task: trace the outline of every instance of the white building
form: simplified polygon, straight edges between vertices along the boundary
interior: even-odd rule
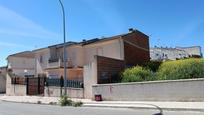
[[[151,60],[158,61],[173,60],[186,58],[195,57],[202,57],[201,47],[199,46],[193,46],[191,47],[179,47],[171,48],[165,47],[167,48],[162,47],[158,47],[150,48],[150,54]]]

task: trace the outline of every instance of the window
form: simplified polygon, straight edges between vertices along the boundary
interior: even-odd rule
[[[44,56],[40,55],[40,63],[43,63],[43,57]]]

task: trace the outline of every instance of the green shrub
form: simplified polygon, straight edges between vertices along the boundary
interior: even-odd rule
[[[153,74],[149,69],[145,69],[144,67],[138,66],[134,66],[136,67],[126,69],[122,74],[122,76],[121,81],[124,82],[136,82],[145,81],[149,81],[154,79]]]
[[[200,78],[204,77],[204,59],[199,59],[191,58],[193,59],[188,59],[173,61],[169,61],[162,63],[156,75],[158,80],[167,80],[184,79]]]
[[[61,96],[59,102],[61,106],[72,106],[72,102],[73,104],[72,100],[68,99],[68,96]]]
[[[153,72],[157,72],[157,71],[162,63],[163,62],[157,61],[150,61],[145,63],[144,62],[143,67],[144,67],[152,71]]]
[[[60,105],[63,106],[70,106],[79,107],[83,105],[84,104],[80,101],[81,102],[75,102],[68,98],[68,96],[61,96],[59,102]]]
[[[84,104],[80,101],[81,102],[74,102],[73,101],[72,106],[77,107],[79,107],[83,105]]]

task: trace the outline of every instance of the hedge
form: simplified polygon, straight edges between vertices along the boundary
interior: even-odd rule
[[[172,61],[168,61],[164,62],[159,66],[158,71],[157,69],[157,66],[160,64],[158,63],[157,62],[155,66],[154,63],[147,64],[147,66],[145,67],[137,66],[130,68],[126,69],[122,74],[121,81],[124,82],[139,82],[144,81],[163,80],[171,80],[184,79],[203,78],[204,78],[204,59],[192,58],[191,59],[187,59]],[[157,70],[156,73],[154,70]]]
[[[193,59],[188,59],[172,61],[169,61],[162,63],[156,75],[158,80],[167,80],[184,79],[188,79],[199,78],[203,78],[204,76],[204,59],[191,58]]]
[[[122,82],[133,82],[148,81],[153,80],[153,74],[150,70],[140,66],[134,66],[136,67],[129,68],[125,70],[122,74],[122,79],[121,77]]]
[[[159,68],[162,63],[163,62],[157,61],[151,61],[144,63],[143,66],[144,67],[154,72],[157,72]]]

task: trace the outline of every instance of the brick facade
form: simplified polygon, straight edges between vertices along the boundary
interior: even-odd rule
[[[99,56],[97,56],[97,66],[98,70],[97,68],[98,73],[97,71],[98,75],[97,74],[98,79],[97,77],[98,84],[106,83],[110,83],[117,82],[120,78],[120,77],[119,73],[124,70],[125,64],[124,66],[124,62],[123,60],[119,60],[105,57]]]
[[[124,43],[124,52],[125,64],[128,66],[139,65],[150,60],[149,47],[149,41],[148,36],[147,36],[144,34],[140,32],[136,32],[138,31],[134,32],[123,37]]]

